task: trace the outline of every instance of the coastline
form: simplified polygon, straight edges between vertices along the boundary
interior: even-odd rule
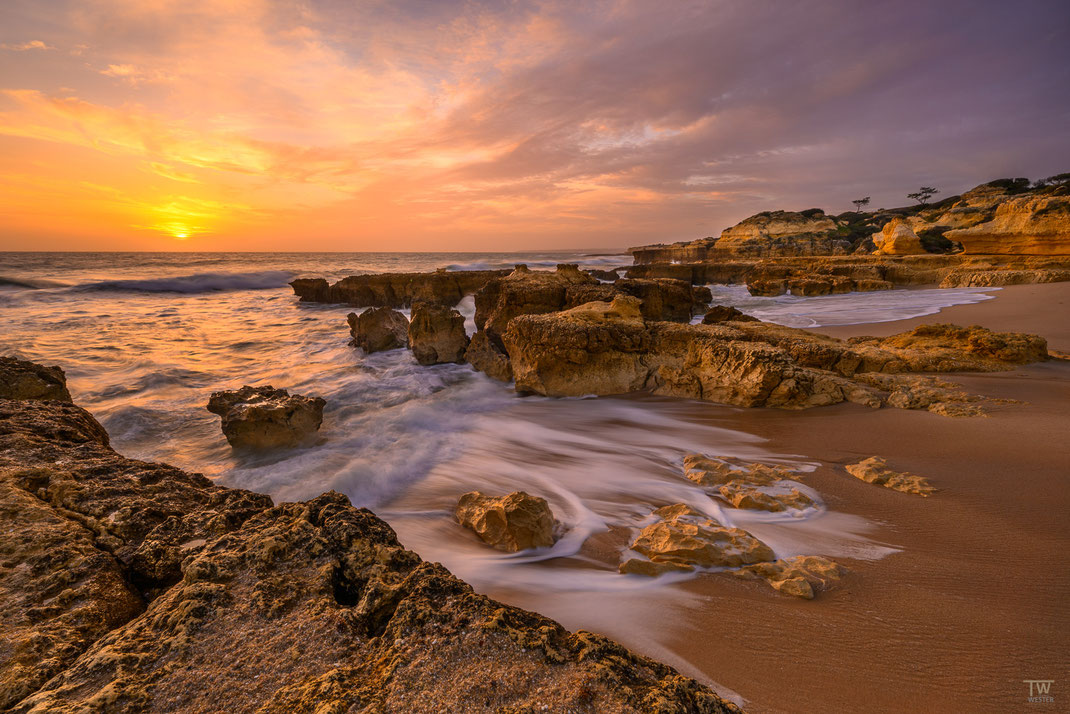
[[[805,480],[822,494],[831,509],[863,517],[879,526],[869,537],[902,550],[878,560],[842,560],[851,572],[841,585],[809,603],[771,597],[759,587],[722,578],[699,578],[682,586],[705,600],[699,617],[676,625],[673,647],[706,674],[747,697],[747,711],[770,712],[825,708],[874,711],[930,710],[985,711],[1020,708],[1027,695],[1022,679],[1060,677],[1053,664],[1064,658],[1066,605],[1070,598],[1070,533],[1064,521],[1070,506],[1065,480],[1070,471],[1070,451],[1064,447],[1070,428],[1070,361],[1054,360],[1005,372],[944,376],[983,396],[1024,401],[1000,406],[987,417],[953,419],[925,412],[883,408],[875,411],[849,404],[801,412],[742,410],[731,416],[734,426],[767,439],[762,445],[777,453],[800,454],[823,465]],[[993,300],[947,308],[936,315],[897,321],[813,329],[837,337],[895,334],[924,323],[943,322],[1041,334],[1053,350],[1070,350],[1070,328],[1064,307],[1070,302],[1070,283],[1006,287]],[[919,498],[866,484],[847,475],[841,466],[874,455],[884,456],[894,468],[924,475],[940,490],[931,498]]]

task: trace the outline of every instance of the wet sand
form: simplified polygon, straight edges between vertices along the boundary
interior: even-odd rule
[[[774,595],[763,585],[714,576],[702,577],[683,586],[704,599],[702,608],[676,624],[671,649],[712,678],[745,697],[749,711],[921,711],[1066,710],[1070,703],[1070,525],[1070,362],[1057,360],[1004,373],[951,376],[952,380],[979,394],[1028,402],[1000,406],[987,418],[951,419],[926,412],[883,409],[874,411],[848,404],[801,413],[744,409],[717,419],[770,440],[763,445],[778,453],[802,455],[823,464],[806,482],[820,492],[831,510],[856,514],[881,525],[872,538],[903,550],[877,561],[842,561],[851,571],[841,585],[810,602]],[[818,330],[838,336],[896,333],[927,322],[978,324],[1001,330],[1031,331],[1046,336],[1052,349],[1070,350],[1070,283],[1007,288],[985,303],[950,308],[926,318]],[[924,475],[941,490],[929,499],[900,493],[855,480],[841,466],[874,455],[884,456],[892,467]],[[1028,704],[1028,679],[1053,679],[1054,704]]]

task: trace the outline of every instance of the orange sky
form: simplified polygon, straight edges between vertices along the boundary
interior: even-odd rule
[[[1005,55],[998,70],[960,49],[977,68],[930,68],[932,88],[913,72],[927,53],[955,51],[944,35],[913,32],[910,53],[858,28],[932,21],[916,8],[886,11],[887,17],[856,17],[835,2],[792,18],[783,3],[680,3],[671,14],[641,1],[508,3],[397,1],[283,3],[266,0],[8,0],[0,14],[0,250],[492,250],[613,247],[710,235],[757,210],[821,205],[841,211],[856,192],[895,199],[918,184],[940,182],[952,191],[1007,173],[1065,171],[1066,146],[1054,155],[1034,117],[1064,93],[1027,81]],[[986,123],[982,112],[1003,79],[1020,92],[1005,128]],[[959,105],[918,125],[915,97],[938,87]],[[965,70],[985,75],[986,93],[947,88]],[[1024,120],[1042,137],[1001,145],[1001,130],[1020,135]],[[1065,52],[1039,38],[1030,53]],[[1058,85],[1066,71],[1052,69],[1046,79]],[[801,24],[824,28],[809,41]],[[979,119],[963,125],[967,110]]]

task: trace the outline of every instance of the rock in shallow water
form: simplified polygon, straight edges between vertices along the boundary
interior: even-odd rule
[[[486,374],[492,378],[504,382],[512,381],[512,371],[509,358],[489,337],[488,332],[480,331],[473,336],[465,353],[465,360],[475,369]]]
[[[419,302],[413,309],[412,319],[408,326],[408,341],[416,361],[422,365],[464,362],[465,352],[470,342],[465,331],[464,318],[457,310],[447,307]]]
[[[455,517],[460,524],[472,530],[486,543],[499,550],[507,552],[515,552],[526,549],[552,546],[555,540],[554,536],[555,520],[546,500],[520,491],[496,499],[475,491],[463,495],[456,506]]]
[[[763,579],[780,593],[806,599],[813,599],[817,591],[827,589],[840,580],[842,568],[832,560],[818,556],[794,556],[794,557],[749,565],[732,572],[734,575],[747,579]]]
[[[359,314],[349,313],[347,317],[353,345],[360,348],[367,354],[406,347],[408,343],[409,320],[401,313],[388,307],[380,307],[366,310]]]
[[[325,400],[318,397],[312,398],[300,395],[291,395],[285,390],[269,386],[259,387],[244,386],[240,390],[215,392],[211,395],[207,409],[221,417],[222,430],[231,446],[265,449],[293,447],[309,443],[322,423],[322,416]]]

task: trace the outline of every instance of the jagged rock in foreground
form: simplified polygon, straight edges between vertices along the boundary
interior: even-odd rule
[[[408,341],[416,361],[422,365],[464,362],[464,356],[469,344],[464,324],[464,317],[456,310],[444,306],[424,303],[420,303],[413,309],[411,322],[408,327]]]
[[[929,497],[936,489],[931,486],[925,478],[908,472],[897,472],[888,468],[884,459],[874,456],[855,464],[847,465],[844,469],[853,476],[863,481],[895,490]]]
[[[365,309],[361,314],[349,313],[347,317],[353,346],[359,347],[367,354],[406,347],[408,342],[409,321],[402,313],[387,307]]]
[[[222,431],[231,445],[238,448],[272,449],[293,447],[309,443],[322,424],[322,414],[326,403],[324,399],[289,394],[286,390],[267,385],[260,387],[244,386],[238,390],[214,392],[207,405],[207,410],[220,416]]]
[[[519,315],[548,313],[558,311],[567,307],[569,289],[601,287],[597,279],[581,271],[575,265],[561,264],[554,272],[532,271],[524,265],[519,265],[507,276],[489,281],[475,295],[475,323],[479,331],[486,331],[491,340],[497,344],[511,319]]]
[[[549,547],[554,544],[555,520],[546,500],[520,491],[496,498],[487,496],[480,492],[474,491],[462,495],[455,509],[455,519],[463,526],[472,530],[486,543],[499,550],[507,552],[515,552],[532,548]]]
[[[637,299],[619,296],[612,303],[596,302],[552,314],[515,316],[504,337],[518,391],[551,396],[611,395],[642,390],[733,405],[802,409],[850,401],[876,407],[886,402],[900,372],[994,371],[1047,358],[1046,341],[1036,336],[1013,333],[996,333],[980,327],[961,328],[953,325],[928,325],[890,338],[855,338],[844,341],[793,328],[755,321],[727,321],[710,325],[690,325],[644,320]],[[876,384],[861,377],[870,372],[893,376],[887,383]]]
[[[381,307],[400,308],[409,307],[418,301],[454,307],[464,296],[474,293],[490,280],[509,274],[508,270],[450,271],[440,269],[434,272],[420,273],[388,273],[351,276],[343,279],[332,285],[322,278],[293,280],[290,284],[302,302],[338,303],[359,307]]]
[[[440,712],[445,711],[730,712],[738,709],[672,668],[634,654],[605,638],[585,632],[570,634],[554,621],[484,598],[443,569],[402,548],[390,527],[367,510],[353,508],[345,497],[331,492],[310,501],[273,506],[268,496],[217,486],[204,477],[167,466],[128,460],[107,447],[107,434],[86,411],[67,403],[0,400],[0,504],[19,524],[18,537],[3,538],[0,575],[0,708],[13,712],[152,711],[312,712],[371,711]]]
[[[20,399],[54,400],[71,402],[71,396],[66,386],[66,378],[62,369],[57,366],[48,367],[12,357],[0,357],[0,399]]]

